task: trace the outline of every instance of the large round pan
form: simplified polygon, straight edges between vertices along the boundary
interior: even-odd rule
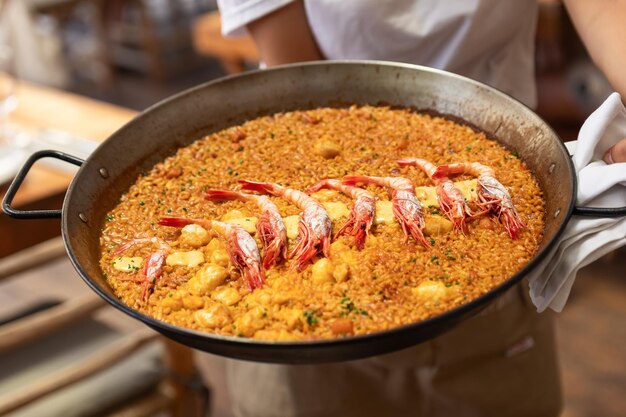
[[[433,337],[470,317],[520,280],[537,265],[555,243],[574,209],[576,178],[568,153],[560,140],[550,127],[528,108],[503,93],[475,81],[449,73],[417,66],[381,62],[318,62],[286,66],[229,77],[201,85],[170,98],[146,110],[107,139],[83,164],[70,185],[61,211],[25,212],[12,209],[10,204],[20,182],[34,161],[45,156],[52,156],[80,165],[82,161],[59,152],[49,151],[33,155],[16,178],[5,198],[3,209],[10,216],[21,218],[62,217],[62,233],[68,255],[79,274],[90,287],[113,306],[178,342],[203,351],[246,360],[288,363],[308,363],[349,360],[388,352],[413,345]],[[258,116],[277,112],[353,103],[374,105],[382,103],[432,111],[460,118],[493,135],[505,146],[517,152],[537,176],[546,200],[546,227],[538,253],[523,269],[483,296],[446,313],[421,322],[373,334],[329,340],[292,342],[268,342],[202,333],[161,322],[132,309],[119,301],[104,278],[99,267],[98,242],[103,219],[140,174],[182,147],[207,134]]]

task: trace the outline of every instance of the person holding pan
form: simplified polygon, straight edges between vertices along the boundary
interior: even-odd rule
[[[551,315],[537,313],[525,285],[518,285],[480,314],[447,333],[420,345],[395,353],[347,363],[306,366],[275,365],[228,361],[228,380],[234,413],[238,416],[450,416],[558,416],[562,407]],[[257,44],[264,66],[323,59],[364,59],[398,61],[429,66],[461,74],[497,88],[533,108],[537,101],[534,74],[534,44],[538,6],[536,0],[499,1],[495,0],[392,0],[218,0],[222,18],[222,31],[227,37],[249,33]],[[566,0],[566,6],[591,55],[616,90],[626,97],[626,42],[617,41],[626,39],[626,1],[616,1],[601,7],[592,1]],[[604,154],[605,163],[626,162],[626,137]]]

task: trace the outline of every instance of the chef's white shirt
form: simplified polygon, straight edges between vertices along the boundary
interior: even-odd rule
[[[397,61],[434,67],[470,77],[499,89],[532,107],[536,106],[536,90],[534,76],[534,45],[537,11],[537,0],[304,0],[307,17],[313,34],[324,57],[328,59],[368,59]],[[222,18],[222,31],[225,36],[245,35],[247,24],[284,6],[294,0],[218,0]]]

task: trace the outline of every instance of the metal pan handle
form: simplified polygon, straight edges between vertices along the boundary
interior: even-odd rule
[[[609,218],[626,216],[626,207],[609,208],[595,207],[581,207],[575,206],[573,212],[574,215],[589,217],[609,217]]]
[[[84,160],[62,152],[54,150],[42,150],[33,154],[28,158],[15,177],[8,189],[2,202],[2,209],[5,214],[13,218],[20,219],[36,219],[61,218],[62,210],[18,210],[10,206],[16,194],[33,164],[40,159],[50,157],[62,160],[78,166],[82,165]]]

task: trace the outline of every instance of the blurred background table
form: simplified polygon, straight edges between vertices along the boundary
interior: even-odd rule
[[[10,122],[19,128],[27,130],[56,129],[76,136],[101,142],[136,115],[135,111],[54,89],[20,81],[16,91],[18,102],[17,109],[10,115]],[[18,193],[14,202],[16,208],[27,209],[60,208],[67,188],[73,177],[67,173],[35,165]],[[60,234],[60,221],[56,219],[42,220],[15,220],[3,215],[0,219],[0,258]],[[9,183],[0,185],[0,196],[4,197]]]

